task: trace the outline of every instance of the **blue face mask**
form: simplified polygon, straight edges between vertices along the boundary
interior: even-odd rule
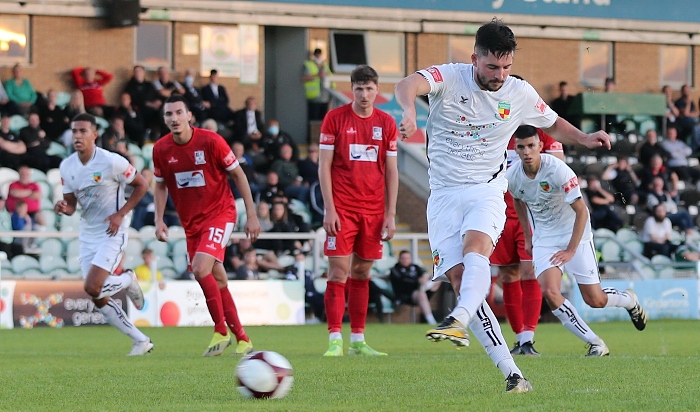
[[[272,135],[277,135],[279,132],[279,126],[272,125],[274,126],[269,126],[268,131],[269,134]]]
[[[191,87],[194,83],[194,77],[189,75],[185,77],[185,84],[187,87]]]

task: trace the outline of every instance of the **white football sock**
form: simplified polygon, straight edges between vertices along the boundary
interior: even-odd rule
[[[566,298],[564,303],[558,308],[552,311],[552,312],[562,323],[566,328],[580,339],[587,343],[596,343],[598,336],[596,335],[579,315],[573,305]]]
[[[518,339],[519,344],[522,345],[529,342],[534,342],[534,338],[535,332],[533,331],[524,331],[516,335]]]
[[[128,320],[127,316],[119,304],[116,303],[113,299],[109,299],[109,302],[104,306],[98,309],[103,315],[106,320],[124,334],[129,336],[136,342],[142,342],[150,339],[145,335]]]
[[[465,255],[463,261],[464,267],[457,305],[450,315],[456,319],[463,325],[469,325],[475,313],[481,304],[488,295],[491,285],[490,266],[489,260],[485,256],[472,252]]]
[[[602,290],[607,294],[608,300],[605,307],[621,307],[627,309],[632,309],[634,306],[634,301],[630,295],[625,292],[618,290],[614,288],[607,287]]]
[[[357,342],[361,342],[365,341],[365,338],[364,333],[351,333],[350,340],[351,343]]]
[[[523,377],[522,373],[515,363],[503,336],[498,320],[487,303],[488,302],[484,301],[478,309],[469,326],[472,333],[482,345],[493,362],[503,374],[505,378],[515,373]]]
[[[329,334],[329,341],[332,340],[342,340],[342,334],[339,332],[333,332]]]
[[[105,297],[112,296],[121,290],[130,286],[133,280],[132,276],[125,275],[121,276],[109,275],[105,280],[102,287],[100,295],[95,299],[100,299]]]

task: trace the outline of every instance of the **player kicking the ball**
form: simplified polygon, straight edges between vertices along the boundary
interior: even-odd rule
[[[613,288],[601,288],[598,268],[588,210],[583,200],[576,175],[564,162],[550,155],[541,154],[541,142],[533,126],[520,126],[515,133],[516,142],[515,149],[521,160],[506,171],[508,189],[514,198],[516,210],[520,221],[524,228],[526,252],[532,253],[535,272],[544,297],[552,311],[568,330],[588,344],[588,356],[609,356],[609,349],[601,338],[596,335],[579,315],[574,307],[560,292],[563,270],[575,277],[584,300],[590,306],[595,308],[612,307],[623,307],[628,311],[634,325],[640,331],[646,327],[646,315],[633,291],[629,290],[623,292]]]

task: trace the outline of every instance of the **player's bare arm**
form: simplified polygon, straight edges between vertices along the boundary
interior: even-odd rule
[[[236,167],[229,172],[243,198],[245,204],[247,220],[244,229],[246,234],[252,242],[256,241],[260,233],[261,229],[252,195],[247,178],[241,168],[242,167]]]
[[[564,144],[581,145],[591,148],[605,147],[609,150],[611,149],[610,136],[604,131],[600,130],[596,132],[588,134],[581,131],[559,116],[551,128],[543,129],[548,134]]]
[[[167,225],[164,222],[164,213],[167,200],[168,190],[164,181],[158,182],[155,183],[154,195],[155,215],[155,230],[156,238],[162,242],[168,242],[169,233]]]
[[[519,199],[514,198],[514,206],[520,223],[523,228],[523,232],[525,240],[525,244],[524,248],[527,253],[532,256],[532,236],[531,232],[528,218],[527,213],[527,208],[526,203]]]
[[[386,189],[387,207],[384,221],[382,229],[383,240],[385,241],[390,240],[394,236],[396,228],[395,223],[396,207],[397,201],[399,180],[397,156],[387,156],[386,160],[385,183]]]
[[[77,197],[72,193],[63,193],[63,200],[58,201],[55,205],[54,208],[55,213],[59,215],[65,215],[69,216],[73,215],[76,209],[77,205]]]
[[[399,125],[399,133],[403,139],[410,137],[417,131],[415,99],[430,92],[430,85],[426,79],[421,75],[417,73],[413,73],[396,84],[395,89],[395,98],[400,107],[403,109],[403,117]]]
[[[331,166],[333,159],[334,151],[321,148],[319,155],[319,179],[322,195],[324,201],[325,211],[323,226],[329,236],[337,236],[337,234],[341,229],[339,218],[337,214],[333,199],[333,193],[331,171]]]
[[[566,250],[560,251],[554,254],[550,260],[552,264],[559,266],[569,262],[574,256],[579,245],[587,224],[589,215],[588,209],[585,204],[582,198],[579,198],[571,204],[571,206],[575,212],[576,216],[572,234]]]
[[[106,231],[111,236],[115,236],[118,232],[124,217],[136,206],[148,190],[148,184],[141,174],[137,172],[133,180],[128,184],[134,188],[132,194],[124,205],[115,213],[107,217],[104,221],[110,223]]]

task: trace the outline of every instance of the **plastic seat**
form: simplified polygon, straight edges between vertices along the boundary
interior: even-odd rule
[[[152,239],[155,239],[155,226],[149,225],[144,225],[139,231],[139,233],[143,236],[142,241],[145,243]]]
[[[70,239],[67,243],[65,248],[66,260],[74,256],[77,257],[81,256],[80,255],[80,244],[79,239],[75,238],[74,239]]]
[[[12,264],[12,269],[15,274],[24,274],[27,270],[31,269],[35,269],[38,271],[40,268],[39,262],[35,258],[25,255],[18,255],[13,258],[11,262]]]
[[[187,269],[187,256],[185,255],[176,255],[178,256],[173,256],[173,261],[175,270],[179,273],[184,273]]]
[[[167,257],[159,256],[157,260],[157,266],[158,270],[169,269],[173,269],[174,271],[175,266],[174,262],[169,258]]]
[[[19,174],[17,171],[10,168],[4,167],[0,167],[0,182],[13,182],[19,180]]]
[[[68,272],[72,274],[78,274],[82,276],[80,264],[78,255],[71,255],[73,256],[69,256],[66,258],[67,268]]]
[[[625,242],[625,247],[641,255],[643,252],[644,246],[641,240],[636,239],[632,239]],[[628,250],[623,250],[622,255],[622,260],[625,262],[630,262],[633,260],[633,256]]]
[[[131,268],[132,269],[142,264],[143,264],[143,260],[141,256],[141,254],[137,255],[126,255],[124,259],[124,268],[128,268],[127,269]]]
[[[60,232],[69,233],[76,233],[79,231],[80,219],[80,214],[77,212],[72,215],[68,216],[69,215],[62,215],[60,221]]]
[[[128,143],[127,147],[129,152],[133,155],[136,155],[141,156],[142,152],[141,148],[137,145],[133,143]]]
[[[39,186],[41,191],[42,198],[45,198],[50,201],[52,197],[53,189],[49,183],[45,180],[36,182]]]
[[[186,256],[187,254],[187,247],[186,240],[184,239],[179,239],[172,243],[172,250],[171,255],[174,260],[177,256]]]
[[[159,269],[164,279],[175,279],[179,276],[177,272],[174,268],[170,268],[166,267],[166,268]]]
[[[153,147],[155,146],[152,144],[145,144],[141,149],[141,155],[149,164],[152,159]]]
[[[39,261],[41,271],[45,273],[51,273],[55,269],[67,269],[67,265],[65,261],[62,257],[58,256],[54,256],[42,254]]]
[[[42,212],[44,216],[45,220],[45,227],[47,232],[56,232],[57,230],[56,226],[57,216],[53,210],[51,209],[43,209]]]
[[[50,169],[47,173],[47,181],[52,187],[59,186],[61,185],[61,181],[60,170],[57,168],[52,168],[54,169]]]
[[[37,242],[42,249],[42,255],[57,256],[64,256],[64,246],[63,242],[59,239],[55,238],[42,238]]]
[[[146,164],[145,160],[139,155],[136,155],[132,154],[131,159],[132,159],[134,168],[139,172],[143,170]]]
[[[144,247],[143,243],[140,239],[130,238],[129,239],[127,245],[125,249],[125,253],[128,255],[140,255],[142,252]]]
[[[167,242],[161,242],[155,238],[154,240],[146,241],[146,247],[152,250],[156,256],[161,257],[167,257],[169,249],[169,246]]]
[[[601,257],[603,261],[608,262],[619,262],[621,259],[621,252],[622,248],[616,241],[612,240],[607,240],[602,244],[600,252],[601,252]]]
[[[626,228],[622,228],[618,230],[616,234],[616,238],[623,244],[628,242],[629,241],[638,239],[639,237],[636,232],[630,229]]]
[[[46,152],[47,155],[54,155],[63,158],[67,157],[68,152],[67,151],[66,147],[59,143],[55,142],[51,142],[50,146],[49,147]]]
[[[31,181],[38,182],[46,182],[48,181],[46,173],[42,171],[37,169],[31,168],[30,170],[31,174],[31,178],[30,176]]]
[[[10,119],[10,131],[17,133],[24,127],[28,126],[28,122],[23,116],[19,115],[13,115]]]
[[[61,184],[59,183],[60,184],[53,185],[52,190],[51,197],[52,201],[54,204],[59,201],[64,199],[63,198],[63,188]]]

